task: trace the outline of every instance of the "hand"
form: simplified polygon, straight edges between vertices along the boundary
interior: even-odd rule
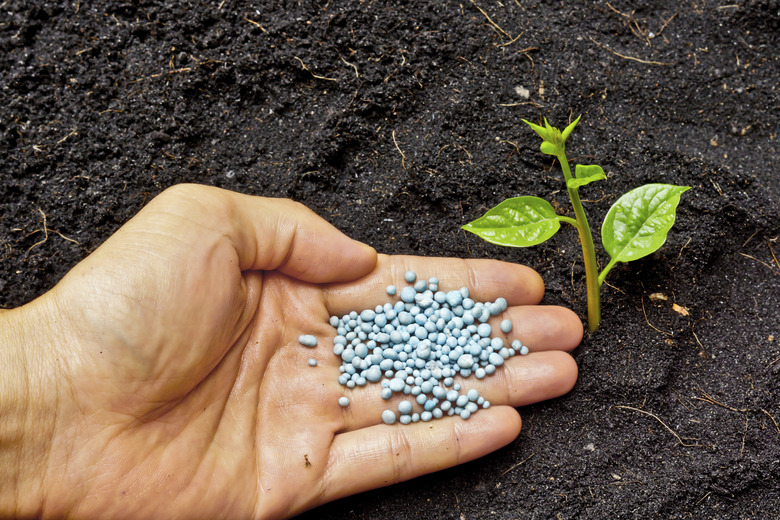
[[[384,256],[344,235],[306,208],[288,200],[258,198],[200,186],[177,186],[161,194],[63,279],[55,288],[27,306],[0,314],[3,344],[0,371],[10,375],[0,382],[0,508],[0,515],[148,518],[284,518],[335,499],[465,462],[504,446],[518,435],[522,423],[514,407],[564,395],[574,384],[578,368],[566,351],[576,347],[582,336],[581,320],[564,308],[536,306],[544,293],[540,276],[526,267],[493,261]],[[381,424],[381,411],[390,405],[379,397],[379,384],[348,390],[337,383],[339,360],[332,352],[330,317],[389,301],[383,289],[392,283],[402,286],[404,271],[413,269],[422,277],[439,276],[443,290],[468,286],[474,298],[484,301],[503,296],[509,301],[514,332],[533,353],[512,358],[491,377],[467,382],[494,404],[465,420],[455,417],[403,426]],[[305,332],[321,339],[315,350],[299,346],[296,338]],[[344,394],[352,400],[344,409],[336,401]],[[317,367],[306,366],[310,356],[320,361]]]

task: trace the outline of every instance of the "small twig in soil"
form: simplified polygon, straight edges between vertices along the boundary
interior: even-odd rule
[[[401,160],[402,168],[406,170],[405,161],[405,155],[403,151],[400,148],[397,142],[395,135],[395,131],[393,129],[392,134],[392,138],[396,148],[401,155],[402,161]]]
[[[615,286],[605,281],[604,280],[604,285],[606,285],[612,289],[619,292],[623,294],[626,294],[626,292]]]
[[[675,432],[655,414],[636,408],[628,406],[622,405],[615,405],[615,408],[621,408],[630,410],[638,412],[643,414],[648,415],[654,418],[658,421],[671,433],[676,437],[678,441],[682,446],[691,447],[698,447],[702,445],[698,444],[686,444],[680,436]],[[694,438],[685,438],[691,440],[699,440]]]
[[[633,11],[631,15],[628,15],[624,13],[623,13],[612,6],[609,2],[605,2],[608,7],[614,12],[628,19],[634,19],[633,16]]]
[[[294,59],[295,59],[301,64],[302,68],[311,74],[314,78],[319,79],[330,81],[338,82],[339,80],[336,78],[331,78],[323,76],[316,74],[310,70],[306,64],[298,57],[294,55]]]
[[[643,314],[648,325],[655,330],[661,333],[669,336],[673,336],[673,333],[664,331],[656,327],[651,323],[650,323],[648,318],[646,312],[644,304],[644,298],[642,295],[642,301],[641,299]]]
[[[347,61],[342,57],[340,57],[341,61],[345,63],[347,65],[353,68],[355,72],[357,78],[359,79],[360,76],[359,75],[358,69],[356,65]]]
[[[540,108],[544,106],[540,104],[532,101],[526,101],[524,102],[511,103],[503,104],[499,104],[499,106],[506,107],[522,106],[527,105],[531,105],[535,107]]]
[[[520,34],[510,41],[502,44],[501,43],[500,47],[505,47],[510,45],[514,43],[518,40],[523,36],[524,32],[521,32]],[[524,51],[517,51],[521,53]]]
[[[688,245],[691,242],[692,238],[693,237],[689,237],[688,241],[682,246],[679,253],[678,254],[678,259],[681,256],[683,251]]]
[[[38,209],[42,216],[42,220],[43,228],[35,231],[32,234],[42,231],[44,232],[44,238],[40,241],[33,244],[27,251],[28,252],[35,247],[46,242],[48,239],[47,218],[44,212],[39,208]]]
[[[615,8],[608,2],[605,4],[614,12],[627,19],[627,24],[630,28],[631,32],[641,39],[645,40],[649,44],[649,39],[647,38],[646,31],[641,28],[637,19],[634,15],[634,10],[630,14],[626,14],[620,11]]]
[[[738,253],[741,255],[745,257],[749,258],[758,262],[765,266],[771,270],[774,271],[774,267],[771,265],[752,256],[747,254],[742,253]]]
[[[519,148],[517,144],[511,141],[505,140],[500,140],[499,143],[506,143],[512,145],[515,149],[518,154],[520,154],[520,152]]]
[[[703,350],[701,350],[699,355],[706,358],[709,357],[707,353],[706,349],[700,341],[697,335],[694,330],[695,325],[696,324],[692,325],[691,331],[697,343],[701,348]]]
[[[727,405],[716,400],[711,396],[705,392],[700,388],[699,389],[704,397],[694,397],[694,399],[711,403],[722,407],[732,411],[741,413],[745,413],[749,411],[749,409],[745,408],[738,409]]]
[[[77,130],[75,129],[68,134],[57,142],[58,145],[62,143],[70,137],[77,134]]]
[[[778,259],[775,254],[773,250],[769,241],[770,240],[766,240],[767,245],[769,249],[774,261],[778,268],[779,270],[780,268],[780,262],[778,262]]]
[[[490,17],[483,9],[478,6],[474,0],[471,0],[471,2],[485,17],[490,25],[502,34],[506,36],[510,40],[514,40],[511,36],[493,21]]]
[[[267,32],[266,31],[263,26],[259,23],[246,17],[243,18],[243,19],[248,22],[257,27],[263,32]]]
[[[652,38],[658,37],[664,30],[668,25],[677,15],[679,11],[673,14],[670,18],[665,21],[661,27],[658,32],[653,35]]]
[[[780,427],[774,417],[768,412],[764,409],[760,409],[760,411],[764,413],[771,419],[775,426],[777,430],[777,433],[780,434]]]
[[[48,240],[49,232],[51,232],[58,235],[65,240],[79,245],[79,242],[73,239],[67,237],[62,234],[58,231],[49,229],[47,225],[47,218],[44,212],[38,207],[38,211],[42,216],[42,223],[43,227],[34,231],[26,236],[30,236],[36,233],[40,232],[44,232],[44,238],[31,246],[27,251],[28,252],[35,247],[44,243]]]
[[[724,195],[722,190],[718,184],[712,179],[710,179],[712,178],[708,179],[711,183],[720,196],[723,197]]]
[[[526,458],[520,462],[514,465],[500,474],[502,476],[511,471],[515,469],[526,462],[533,457],[536,453],[537,452],[534,452]]]
[[[755,232],[743,243],[741,247],[745,247],[755,235],[759,233],[759,230],[758,230]]]
[[[674,64],[670,62],[662,62],[647,60],[645,60],[631,56],[626,55],[619,53],[600,43],[591,37],[589,39],[598,46],[605,49],[610,52],[621,58],[636,61],[644,64],[664,66],[669,66]]]

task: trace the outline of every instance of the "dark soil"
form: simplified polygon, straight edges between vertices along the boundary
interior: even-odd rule
[[[509,195],[540,195],[558,202],[562,213],[572,216],[560,176],[520,118],[560,125],[584,115],[566,147],[572,161],[602,164],[610,179],[582,189],[594,230],[618,195],[647,181],[690,185],[666,244],[656,255],[614,269],[603,290],[603,328],[587,336],[575,354],[581,370],[578,385],[566,397],[523,409],[524,430],[514,444],[474,463],[321,507],[304,518],[548,519],[553,518],[777,518],[780,513],[780,195],[777,181],[780,6],[776,0],[697,0],[648,2],[653,7],[636,7],[635,2],[423,1],[217,2],[3,2],[0,8],[0,307],[16,307],[43,293],[164,188],[183,181],[302,201],[347,233],[387,253],[497,258],[527,264],[541,271],[548,288],[546,303],[571,306],[584,317],[584,277],[575,233],[567,227],[546,244],[530,249],[500,249],[458,229]]]

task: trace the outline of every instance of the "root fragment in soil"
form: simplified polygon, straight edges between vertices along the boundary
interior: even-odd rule
[[[396,139],[395,134],[395,130],[393,130],[392,133],[392,138],[395,146],[401,156],[401,164],[403,169],[406,169],[405,162],[405,155],[404,153],[399,146]]]
[[[308,72],[316,79],[326,80],[329,81],[337,82],[340,81],[336,78],[331,78],[316,74],[310,70],[308,66],[304,63],[302,59],[296,56],[292,57],[299,62],[304,70]]]
[[[683,438],[675,432],[662,420],[656,415],[650,412],[645,411],[640,409],[628,406],[622,405],[615,405],[614,408],[620,408],[634,411],[650,416],[654,418],[660,423],[677,439],[679,444],[686,447],[701,447],[701,444],[689,444],[683,441],[683,439],[696,441],[699,439],[693,438]]]
[[[42,228],[35,230],[26,236],[30,236],[36,233],[44,232],[44,238],[41,240],[35,243],[27,249],[28,254],[33,248],[39,245],[43,244],[48,241],[49,232],[53,233],[59,236],[65,240],[79,245],[79,242],[66,236],[55,230],[48,228],[47,223],[47,218],[44,212],[38,207],[38,211],[42,217]]]
[[[520,466],[532,458],[536,453],[537,452],[535,452],[530,455],[518,463],[512,466],[508,469],[501,473],[501,477],[502,476],[506,474]]]
[[[600,43],[593,38],[589,37],[590,40],[599,47],[604,49],[617,56],[621,58],[634,61],[645,64],[651,65],[666,66],[670,66],[674,64],[670,62],[663,62],[648,60],[643,59],[627,55],[622,54],[615,51],[605,45]]]
[[[496,30],[500,33],[509,38],[511,44],[514,40],[510,35],[494,22],[490,17],[482,8],[478,6],[474,0],[471,0],[472,5],[474,5],[484,16],[489,24]]]

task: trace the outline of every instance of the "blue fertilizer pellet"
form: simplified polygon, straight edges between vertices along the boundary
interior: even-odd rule
[[[399,403],[398,408],[399,413],[403,415],[408,415],[412,413],[413,407],[412,403],[408,400],[404,400]]]
[[[312,367],[316,367],[317,365],[317,360],[313,358],[310,358],[307,363],[308,363],[308,365]]]
[[[504,359],[502,355],[498,353],[494,352],[488,356],[488,360],[489,364],[494,366],[497,367],[503,365],[504,361]]]
[[[312,335],[305,334],[298,337],[298,342],[302,345],[308,347],[317,347],[317,338]]]
[[[479,379],[491,376],[511,355],[529,353],[517,339],[507,346],[502,337],[492,337],[493,329],[487,321],[507,309],[507,301],[501,297],[492,302],[476,302],[465,287],[458,290],[441,291],[438,278],[418,279],[414,271],[408,271],[403,278],[411,285],[400,288],[390,284],[385,291],[390,296],[398,296],[400,301],[378,304],[374,307],[330,317],[329,324],[334,327],[333,353],[341,358],[338,381],[349,389],[373,383],[381,384],[381,399],[388,400],[401,394],[408,397],[399,403],[397,413],[389,409],[382,413],[382,421],[390,425],[397,421],[406,424],[454,415],[467,419],[480,406],[491,405],[474,389],[461,391],[461,384],[454,381],[455,375],[465,380],[472,375]],[[302,345],[316,346],[318,340],[312,335],[302,335],[299,339]],[[504,319],[499,326],[502,333],[511,332],[511,321]],[[415,402],[423,409],[420,413],[412,412]]]
[[[401,300],[406,303],[412,303],[415,301],[415,297],[416,293],[413,287],[407,287],[402,288],[400,295]]]
[[[492,332],[492,328],[489,324],[485,323],[481,323],[477,329],[477,333],[482,337],[485,338],[490,336]]]
[[[343,396],[339,398],[338,403],[341,407],[346,407],[348,406],[350,402],[348,398],[344,396]]]

